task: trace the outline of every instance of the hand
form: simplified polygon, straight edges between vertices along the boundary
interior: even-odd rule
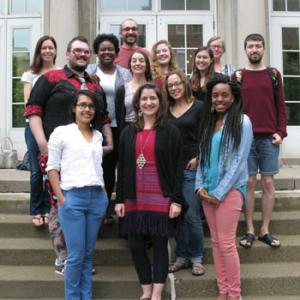
[[[38,144],[38,147],[40,151],[41,155],[45,156],[46,158],[48,155],[48,144],[46,140],[45,142]]]
[[[60,206],[63,206],[65,201],[64,197],[60,198],[57,198],[57,200]]]
[[[279,134],[275,133],[272,135],[272,144],[281,144],[282,143],[282,139]]]
[[[202,189],[198,189],[197,194],[198,196],[204,203],[214,205],[218,208],[221,203],[216,197],[212,196],[210,196],[204,188],[200,188]]]
[[[119,218],[123,218],[125,214],[125,204],[121,203],[117,204],[115,206],[115,211],[117,215]]]
[[[175,203],[171,203],[169,211],[169,218],[173,219],[174,218],[178,217],[180,214],[182,209],[180,204]]]
[[[197,158],[194,158],[192,159],[187,163],[186,168],[188,170],[196,170],[198,161]]]

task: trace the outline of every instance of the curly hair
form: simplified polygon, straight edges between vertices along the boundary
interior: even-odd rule
[[[33,59],[32,63],[29,68],[34,74],[39,74],[41,71],[43,67],[43,61],[41,56],[41,52],[42,46],[45,41],[50,40],[53,44],[56,51],[57,49],[57,44],[55,40],[52,36],[46,35],[44,35],[38,40],[36,45],[33,57]],[[55,64],[56,58],[56,54],[53,59],[53,64]]]
[[[176,70],[178,67],[175,51],[173,49],[169,41],[165,40],[160,40],[153,45],[150,56],[152,74],[153,80],[155,80],[159,79],[164,80],[164,74],[162,74],[162,70],[161,67],[158,62],[156,54],[156,50],[159,45],[164,44],[168,47],[171,55],[171,58],[169,64],[169,72]]]
[[[103,33],[105,34],[100,34],[95,37],[93,44],[93,50],[95,54],[97,54],[99,50],[99,46],[102,42],[107,41],[111,42],[113,44],[116,54],[118,54],[120,50],[119,47],[119,41],[117,37],[113,34],[107,34]]]
[[[228,76],[217,73],[207,84],[207,91],[206,100],[204,103],[203,116],[200,123],[199,138],[200,143],[201,165],[203,167],[209,164],[211,148],[211,143],[219,113],[212,109],[212,96],[213,88],[218,84],[225,84],[229,86],[234,98],[234,101],[226,113],[226,117],[222,134],[220,151],[224,151],[232,141],[232,148],[228,151],[233,151],[239,147],[241,140],[243,120],[243,106],[240,86],[235,82],[230,80]]]
[[[193,69],[191,79],[191,86],[193,91],[197,91],[201,89],[205,91],[207,82],[212,79],[215,73],[214,68],[214,60],[213,51],[208,47],[201,47],[196,50],[194,54],[193,63]],[[196,63],[196,57],[198,53],[204,51],[206,51],[208,54],[211,60],[211,62],[208,68],[205,73],[205,79],[203,87],[200,86],[201,77],[201,73],[199,69],[197,68]]]

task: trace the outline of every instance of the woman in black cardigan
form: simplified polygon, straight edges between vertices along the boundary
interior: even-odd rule
[[[118,178],[117,187],[117,202],[115,209],[118,216],[124,219],[123,231],[127,234],[134,264],[136,269],[143,292],[141,299],[161,300],[163,288],[168,274],[168,254],[167,247],[168,237],[175,235],[177,224],[177,219],[181,213],[184,199],[181,192],[182,174],[183,170],[181,162],[182,148],[181,136],[177,128],[168,123],[165,118],[166,106],[160,88],[147,82],[139,88],[135,94],[133,104],[137,117],[135,122],[124,129],[120,137]],[[146,241],[151,238],[153,249],[153,278],[149,259],[146,252]]]

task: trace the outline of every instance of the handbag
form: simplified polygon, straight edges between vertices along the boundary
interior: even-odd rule
[[[12,169],[16,168],[18,161],[18,159],[17,150],[13,149],[13,144],[12,140],[8,137],[5,137],[1,139],[0,148],[0,169]]]

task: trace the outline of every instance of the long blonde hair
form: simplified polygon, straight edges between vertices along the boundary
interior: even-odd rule
[[[176,70],[178,67],[177,61],[176,59],[176,55],[169,41],[165,40],[160,40],[153,45],[150,56],[151,67],[152,75],[153,80],[159,79],[164,80],[164,75],[162,72],[161,66],[159,64],[157,59],[156,52],[157,47],[161,44],[165,44],[169,49],[171,56],[171,58],[169,64],[169,72]]]

